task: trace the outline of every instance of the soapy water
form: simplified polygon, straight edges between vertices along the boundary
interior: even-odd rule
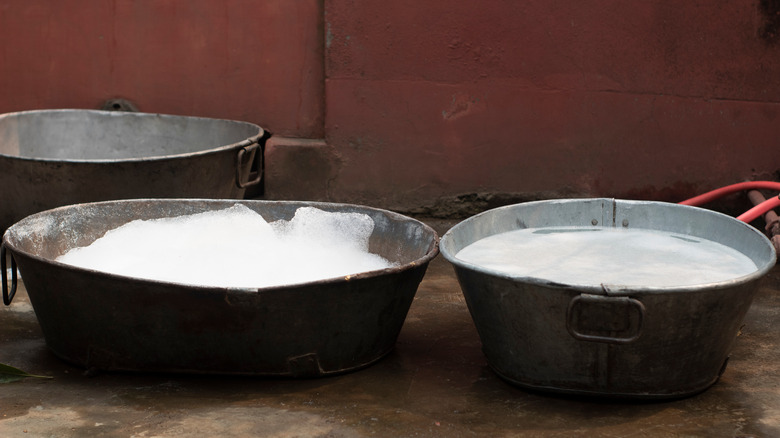
[[[227,209],[153,220],[135,220],[111,230],[88,246],[72,249],[55,260],[63,263],[124,276],[204,286],[242,288],[256,288],[294,284],[340,277],[398,266],[380,256],[368,252],[368,242],[374,227],[372,217],[361,213],[328,212],[312,207],[300,207],[290,221],[266,222],[261,215],[240,203]]]
[[[709,240],[683,235],[652,230],[607,228],[556,227],[523,229],[493,235],[470,244],[457,253],[456,257],[466,262],[509,275],[535,278],[575,286],[667,287],[700,285],[735,279],[756,272],[757,266],[751,259],[733,248]]]

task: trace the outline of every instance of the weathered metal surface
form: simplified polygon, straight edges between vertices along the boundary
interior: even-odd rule
[[[351,205],[274,201],[186,200],[156,200],[115,201],[62,207],[28,217],[9,228],[2,242],[16,261],[49,348],[62,359],[91,369],[268,375],[303,377],[319,376],[359,369],[380,359],[392,349],[428,263],[439,252],[436,232],[421,222],[387,211]],[[366,213],[376,222],[369,244],[371,251],[401,265],[393,268],[334,279],[289,286],[252,289],[197,287],[113,275],[69,266],[53,261],[57,256],[74,247],[87,245],[110,229],[136,219],[167,217],[229,207],[238,201],[264,216],[267,221],[291,218],[298,207],[312,206],[329,211]],[[220,254],[203,254],[217,259]]]
[[[775,263],[775,251],[768,239],[757,230],[729,216],[698,208],[665,203],[600,199],[581,199],[531,202],[490,210],[459,223],[442,237],[441,252],[453,265],[483,346],[483,350],[491,367],[506,380],[521,386],[545,391],[634,398],[669,398],[690,395],[704,390],[717,381],[723,370],[760,279]],[[460,260],[455,256],[460,249],[484,237],[521,228],[554,226],[619,227],[659,230],[710,239],[740,251],[757,263],[756,272],[734,280],[704,285],[674,288],[627,288],[595,286],[582,287],[502,274]]]
[[[10,269],[11,283],[9,287],[6,276],[8,275],[7,266],[8,257],[6,257],[6,249],[4,245],[0,245],[0,272],[2,272],[2,283],[0,287],[2,290],[2,297],[4,305],[10,305],[16,293],[18,284],[18,276],[17,267],[14,259],[11,257]]]
[[[264,132],[259,126],[245,122],[171,115],[83,110],[42,110],[0,114],[0,232],[27,215],[59,206],[95,201],[137,198],[242,198],[245,184],[259,182],[260,175],[249,175],[252,168],[262,169],[260,148]]]

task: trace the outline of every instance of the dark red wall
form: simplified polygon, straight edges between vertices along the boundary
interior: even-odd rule
[[[50,108],[98,108],[107,99],[118,97],[135,102],[141,111],[203,116],[252,121],[286,136],[323,137],[323,89],[322,4],[315,0],[275,1],[238,0],[35,0],[0,0],[0,105],[0,112]]]
[[[775,178],[779,163],[780,46],[771,27],[777,11],[763,10],[759,2],[653,0],[648,2],[547,0],[478,2],[437,0],[391,2],[331,0],[326,1],[328,136],[351,165],[344,170],[339,190],[369,201],[375,192],[391,205],[404,204],[405,200],[475,192],[506,192],[523,196],[598,195],[679,199],[696,191],[757,176]]]
[[[679,200],[709,188],[751,178],[779,179],[780,97],[780,2],[769,0],[652,0],[648,1],[498,0],[483,2],[452,0],[280,0],[276,1],[48,0],[0,0],[0,112],[39,108],[95,108],[108,98],[121,97],[136,103],[141,111],[207,116],[252,121],[270,129],[280,141],[268,145],[266,197],[349,201],[396,209],[436,212],[456,208],[459,201],[489,198],[522,199],[555,196],[610,196]]]

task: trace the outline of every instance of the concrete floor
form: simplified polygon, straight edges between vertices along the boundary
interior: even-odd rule
[[[491,371],[482,355],[480,343],[452,269],[440,255],[431,264],[408,315],[394,351],[375,365],[346,375],[309,380],[114,373],[88,374],[59,360],[48,351],[26,293],[22,287],[10,307],[0,307],[0,362],[54,379],[29,379],[0,385],[0,437],[73,437],[96,436],[141,437],[244,436],[301,437],[530,436],[568,437],[585,436],[632,437],[653,436],[767,437],[780,435],[780,267],[769,273],[748,315],[726,371],[718,383],[701,394],[681,400],[662,402],[614,402],[531,393],[507,384]],[[440,233],[451,224],[430,222]]]

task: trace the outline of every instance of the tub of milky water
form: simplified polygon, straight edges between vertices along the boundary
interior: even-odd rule
[[[441,238],[441,254],[453,265],[489,364],[503,379],[525,388],[556,393],[647,399],[676,398],[695,394],[709,388],[721,376],[762,276],[775,265],[775,252],[769,240],[758,230],[727,215],[699,208],[659,202],[604,199],[567,199],[523,203],[485,211],[454,226]]]
[[[170,199],[132,199],[72,205],[33,214],[12,225],[3,236],[2,249],[18,267],[49,348],[60,358],[88,369],[316,377],[356,370],[372,364],[391,351],[429,261],[438,254],[438,238],[433,229],[419,221],[386,210],[346,204],[282,201]],[[4,297],[14,299],[4,270]]]

